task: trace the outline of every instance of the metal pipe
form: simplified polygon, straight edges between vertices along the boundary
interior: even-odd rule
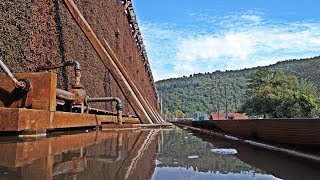
[[[40,70],[50,70],[59,68],[69,66],[74,66],[74,69],[77,70],[81,70],[81,68],[80,63],[76,60],[69,60],[67,61],[66,61],[62,63],[57,64],[49,66],[38,66],[37,68],[38,72]]]
[[[0,59],[0,65],[4,71],[10,78],[14,83],[15,85],[18,84],[18,81],[14,76],[8,67],[3,63],[2,59]]]
[[[81,88],[80,80],[81,78],[81,68],[80,63],[76,60],[69,60],[67,61],[66,61],[62,63],[57,64],[49,66],[39,66],[37,67],[37,71],[42,70],[48,70],[55,69],[68,66],[74,66],[75,76],[75,84],[72,86],[75,88]]]
[[[65,105],[65,101],[60,99],[57,99],[56,102],[57,106],[58,105],[64,106]]]
[[[122,100],[121,102],[120,98],[116,97],[107,97],[93,98],[87,97],[86,99],[86,103],[93,102],[108,102],[113,101],[117,102],[116,108],[117,112],[117,117],[119,126],[120,125],[122,125],[122,110],[123,106],[122,105]]]
[[[56,91],[56,96],[59,100],[60,99],[67,101],[71,101],[71,102],[75,100],[76,96],[76,95],[70,92],[57,88]]]
[[[122,100],[121,102],[120,98],[116,97],[105,97],[93,98],[87,97],[86,100],[88,102],[106,102],[113,101],[117,102],[117,104],[116,109],[118,110],[122,110]]]
[[[0,60],[0,66],[13,82],[15,87],[18,89],[23,91],[24,92],[28,92],[30,88],[30,83],[27,79],[17,80],[13,74],[7,66],[3,63],[2,58]]]

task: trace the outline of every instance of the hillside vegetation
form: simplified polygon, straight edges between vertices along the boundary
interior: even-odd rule
[[[248,81],[246,94],[248,94],[248,97],[242,106],[240,112],[244,112],[251,116],[260,116],[272,118],[309,118],[317,116],[319,113],[320,101],[319,96],[317,90],[317,86],[313,83],[308,82],[304,79],[300,80],[294,75],[286,74],[278,70],[264,69],[260,69],[251,74],[250,78]]]
[[[301,81],[305,81],[309,83],[313,83],[318,87],[320,87],[320,56],[311,58],[296,60],[288,60],[279,62],[273,65],[240,70],[234,70],[222,72],[221,71],[193,74],[188,77],[174,78],[156,82],[156,86],[163,100],[163,110],[167,117],[191,117],[196,111],[218,112],[216,111],[225,112],[225,93],[224,88],[226,88],[226,95],[228,112],[235,112],[239,111],[244,102],[249,98],[250,94],[246,94],[247,90],[247,83],[249,78],[252,73],[259,69],[268,69],[277,70],[287,74],[294,75]]]

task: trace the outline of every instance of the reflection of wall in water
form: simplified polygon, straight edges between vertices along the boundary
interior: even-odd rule
[[[134,179],[149,179],[155,168],[155,163],[156,153],[158,149],[158,142],[159,134],[151,131],[135,131],[137,132],[109,133],[93,132],[81,134],[47,138],[31,142],[5,143],[0,144],[0,173],[0,178],[21,177],[17,179],[50,179],[54,178],[65,179],[70,179],[75,177],[78,179],[124,179],[127,177]]]

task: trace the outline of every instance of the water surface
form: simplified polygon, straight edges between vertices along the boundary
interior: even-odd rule
[[[242,161],[236,156],[236,149],[225,147],[231,147],[225,139],[218,139],[210,136],[210,138],[215,139],[214,143],[209,143],[198,137],[193,133],[185,131],[179,128],[174,128],[173,130],[164,132],[161,151],[158,157],[158,163],[152,178],[156,180],[161,179],[216,179],[278,179],[277,177]]]
[[[297,159],[283,154],[256,148],[234,141],[230,141],[216,137],[210,136],[194,131],[184,130],[176,127],[171,130],[138,130],[116,131],[88,131],[64,134],[51,134],[44,138],[26,139],[0,137],[0,179],[125,179],[153,179],[157,180],[184,179],[316,179],[320,177],[319,164]]]

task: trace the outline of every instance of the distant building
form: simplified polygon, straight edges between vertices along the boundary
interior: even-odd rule
[[[208,114],[205,112],[197,112],[193,117],[194,120],[202,121],[203,120],[208,120],[209,118]]]
[[[248,117],[245,113],[241,114],[243,113],[228,113],[226,118],[226,114],[224,113],[211,113],[209,119],[212,120],[232,120],[237,119],[235,120],[244,119],[248,119]]]

